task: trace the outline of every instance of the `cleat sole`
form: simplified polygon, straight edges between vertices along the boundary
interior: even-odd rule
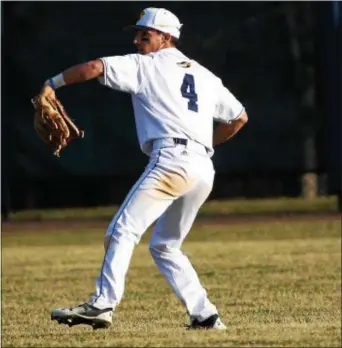
[[[105,329],[111,326],[111,323],[100,320],[94,319],[90,319],[78,316],[68,317],[65,318],[61,317],[56,317],[52,315],[50,320],[55,320],[60,324],[64,324],[69,326],[70,327],[77,325],[81,325],[82,324],[91,326],[94,330],[101,329]]]

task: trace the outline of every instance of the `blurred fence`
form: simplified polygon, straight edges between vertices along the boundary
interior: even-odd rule
[[[233,140],[217,149],[213,159],[218,173],[212,197],[299,195],[301,191],[301,177],[303,173],[314,173],[319,175],[318,193],[335,192],[340,189],[340,161],[338,124],[342,111],[337,107],[341,93],[340,81],[336,81],[336,70],[340,64],[339,47],[341,39],[339,8],[333,13],[333,4],[329,2],[159,2],[148,3],[142,2],[2,2],[2,84],[3,88],[2,113],[2,201],[14,209],[51,206],[119,203],[145,166],[148,159],[139,151],[129,95],[109,90],[95,81],[60,89],[58,94],[70,115],[86,130],[86,139],[73,143],[57,160],[35,134],[32,122],[33,110],[29,100],[38,92],[44,80],[72,65],[102,56],[133,53],[132,36],[121,30],[126,24],[134,23],[141,9],[149,6],[166,7],[177,14],[185,25],[180,48],[221,77],[223,81],[245,105],[249,116],[249,124]],[[329,92],[333,87],[335,95]]]

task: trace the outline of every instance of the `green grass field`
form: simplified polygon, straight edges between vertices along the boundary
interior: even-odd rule
[[[290,198],[285,197],[277,198],[253,199],[214,200],[207,201],[200,209],[199,215],[205,217],[211,216],[222,217],[226,217],[229,215],[234,215],[245,216],[253,214],[284,214],[337,212],[337,196],[321,196],[310,201],[300,197]],[[100,207],[82,208],[50,209],[40,210],[31,210],[19,211],[11,214],[11,221],[25,221],[74,220],[85,219],[90,220],[109,220],[118,208],[118,206],[98,206]]]
[[[21,229],[20,225],[2,233],[2,347],[144,347],[149,346],[177,347],[252,346],[341,347],[341,226],[339,220],[323,219],[318,221],[289,221],[246,223],[235,225],[197,223],[184,244],[183,250],[188,254],[212,300],[219,308],[222,319],[229,326],[226,332],[185,331],[184,326],[188,320],[184,309],[159,272],[148,252],[149,230],[135,251],[127,278],[125,297],[116,311],[114,325],[107,330],[94,331],[88,326],[66,327],[50,320],[50,308],[58,306],[68,306],[83,303],[94,289],[94,282],[102,262],[103,248],[102,242],[104,230],[99,228],[60,229],[38,230]]]

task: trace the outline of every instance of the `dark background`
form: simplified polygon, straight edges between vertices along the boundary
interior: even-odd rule
[[[249,117],[248,125],[232,140],[217,148],[214,157],[217,175],[211,198],[297,196],[302,194],[301,179],[306,172],[318,174],[317,195],[338,194],[341,189],[341,4],[337,2],[135,2],[100,2],[2,2],[2,67],[2,212],[32,208],[116,204],[120,203],[147,163],[148,158],[139,151],[129,94],[112,91],[95,81],[61,88],[57,93],[69,114],[86,132],[85,139],[76,141],[62,153],[59,159],[53,156],[50,149],[37,136],[33,127],[33,110],[30,99],[38,93],[45,80],[73,65],[103,56],[133,53],[132,35],[121,30],[125,25],[135,23],[142,9],[150,6],[167,8],[175,13],[184,24],[180,47],[184,53],[200,62],[215,73],[246,107]]]

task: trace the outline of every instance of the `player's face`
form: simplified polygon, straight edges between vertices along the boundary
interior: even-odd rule
[[[147,29],[137,29],[135,33],[135,36],[133,42],[137,49],[140,54],[147,54],[151,52],[155,52],[159,50],[164,47],[165,43],[165,38],[164,34],[154,30],[145,28]]]

